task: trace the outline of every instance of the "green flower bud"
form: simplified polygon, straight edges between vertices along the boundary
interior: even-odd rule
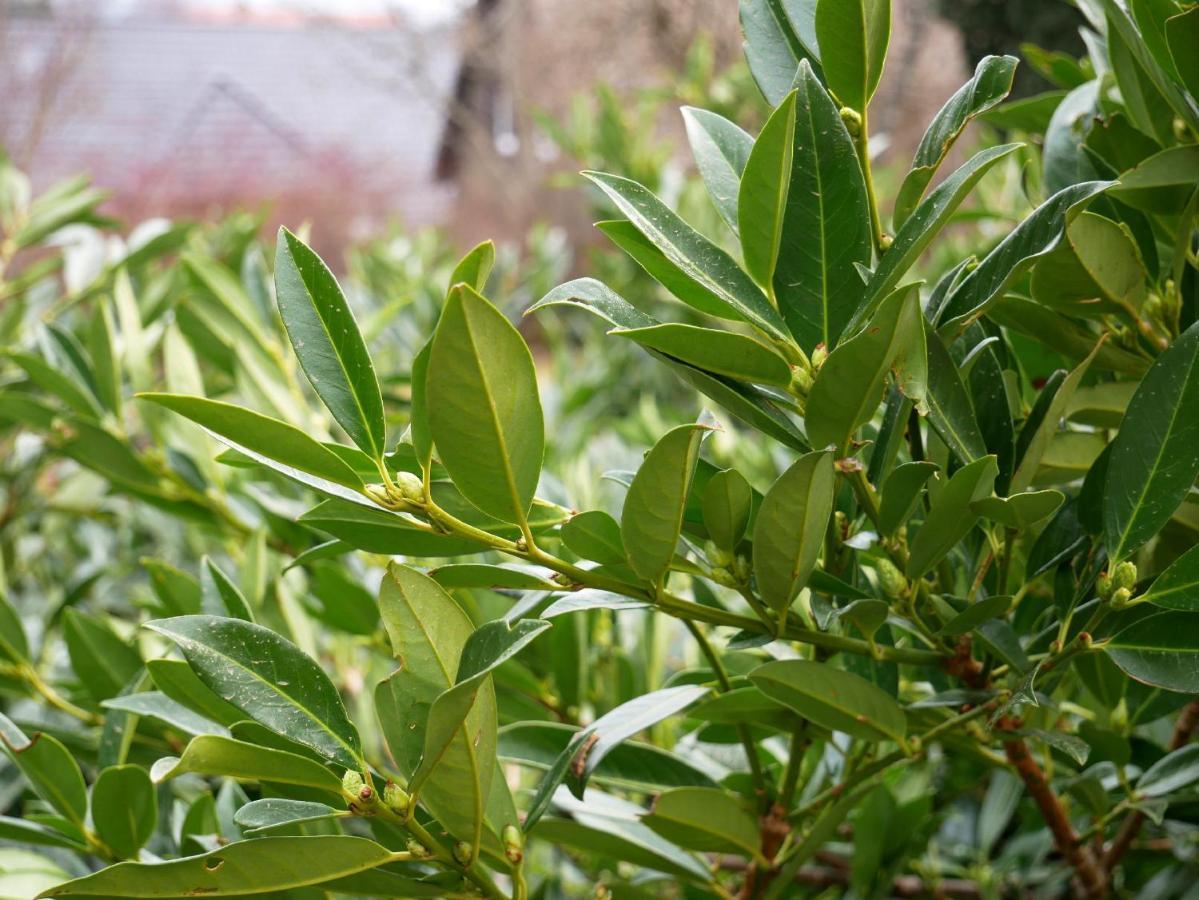
[[[907,579],[891,561],[885,558],[880,558],[875,561],[875,568],[879,577],[880,587],[886,597],[893,599],[898,599],[908,587]]]
[[[523,859],[523,837],[519,829],[512,825],[508,825],[503,830],[502,837],[506,858],[515,865],[519,864]]]
[[[1119,609],[1126,605],[1131,598],[1131,591],[1127,588],[1118,588],[1112,593],[1110,601],[1114,608]]]
[[[454,846],[452,851],[454,859],[460,864],[465,866],[470,864],[473,858],[473,847],[469,842],[459,841]]]
[[[410,802],[410,798],[405,791],[396,784],[388,782],[384,789],[382,797],[384,805],[394,812],[403,815],[407,813]]]
[[[894,238],[891,234],[883,233],[879,239],[879,248],[881,252],[884,252],[892,246]]]
[[[860,114],[856,111],[848,107],[842,107],[839,112],[841,118],[852,138],[860,137],[862,122]]]
[[[1116,590],[1123,589],[1127,589],[1131,590],[1136,585],[1138,573],[1136,565],[1129,561],[1124,561],[1117,565],[1112,576],[1112,584]]]
[[[406,850],[415,858],[421,859],[429,857],[431,853],[426,847],[415,840],[409,839],[406,845]]]
[[[733,563],[733,573],[739,583],[745,583],[749,581],[751,571],[750,560],[746,557],[741,555],[736,557]]]
[[[813,350],[811,356],[811,363],[814,370],[819,370],[827,359],[829,355],[828,349],[824,343],[819,343]]]
[[[422,480],[417,476],[409,472],[401,471],[394,476],[394,483],[403,499],[415,503],[422,503],[424,499],[424,488]]]
[[[1113,579],[1108,573],[1104,572],[1099,575],[1096,584],[1096,590],[1099,597],[1104,600],[1109,599],[1114,588]]]
[[[342,783],[342,790],[348,795],[357,798],[362,790],[366,786],[364,780],[359,772],[352,770],[347,770],[343,776]]]

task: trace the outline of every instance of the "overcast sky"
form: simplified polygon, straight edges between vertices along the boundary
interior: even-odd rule
[[[252,12],[300,12],[327,15],[367,16],[399,10],[418,23],[432,25],[440,23],[453,17],[472,4],[474,0],[186,0],[190,5],[203,10],[232,13],[241,10]],[[107,10],[119,15],[140,4],[141,0],[106,0]]]

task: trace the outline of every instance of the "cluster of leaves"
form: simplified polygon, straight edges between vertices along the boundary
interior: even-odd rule
[[[666,428],[633,471],[609,470],[619,502],[584,509],[545,468],[551,447],[534,358],[520,332],[487,295],[496,250],[485,243],[372,316],[358,316],[331,271],[297,235],[281,230],[270,268],[243,221],[201,236],[182,226],[104,252],[85,280],[45,241],[97,220],[98,194],[76,181],[31,201],[23,177],[7,166],[0,181],[6,374],[0,417],[12,430],[4,526],[25,529],[3,548],[15,575],[0,609],[0,677],[14,702],[0,722],[7,800],[24,814],[0,818],[0,836],[31,849],[0,849],[0,888],[18,896],[579,896],[787,897],[810,893],[1106,896],[1117,889],[1177,896],[1192,881],[1199,638],[1199,322],[1195,235],[1199,201],[1199,11],[1168,1],[1082,0],[1088,60],[1052,57],[1062,91],[1006,104],[1017,60],[989,56],[935,117],[888,205],[881,202],[871,168],[868,106],[883,73],[892,12],[888,0],[742,0],[747,64],[772,111],[755,138],[716,111],[687,110],[688,138],[721,231],[695,229],[650,188],[617,174],[587,173],[619,217],[601,228],[661,287],[652,306],[588,277],[552,289],[528,311],[582,308],[722,412]],[[971,232],[975,246],[927,287],[912,276],[982,179],[1021,168],[1031,210],[1003,233]],[[135,582],[104,556],[116,542],[176,553],[143,562],[153,591],[133,604],[98,600]],[[977,117],[1039,140],[985,146],[950,173],[940,170],[967,125]],[[355,282],[386,294],[413,274],[370,254],[354,259]],[[400,319],[406,350],[370,351]],[[92,567],[64,584],[65,559],[84,552]],[[746,446],[754,467],[723,465],[729,444]]]

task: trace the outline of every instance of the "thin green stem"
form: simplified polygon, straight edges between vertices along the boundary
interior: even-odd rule
[[[854,140],[861,167],[865,184],[870,216],[872,244],[876,253],[881,256],[883,249],[883,233],[876,192],[873,179],[869,152],[868,121],[866,111],[862,110],[860,128]]]

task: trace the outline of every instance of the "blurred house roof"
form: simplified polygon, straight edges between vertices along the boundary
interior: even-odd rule
[[[8,15],[2,29],[6,62],[0,66],[0,88],[7,99],[0,109],[0,138],[41,183],[83,169],[119,194],[136,190],[170,205],[182,195],[225,197],[245,192],[249,201],[290,191],[335,190],[342,205],[386,203],[412,221],[437,220],[445,198],[431,177],[459,59],[452,21],[431,24],[399,16],[349,22],[322,16],[273,16],[244,19],[197,14],[181,4],[168,14],[151,6],[119,18],[78,19],[64,16]]]

